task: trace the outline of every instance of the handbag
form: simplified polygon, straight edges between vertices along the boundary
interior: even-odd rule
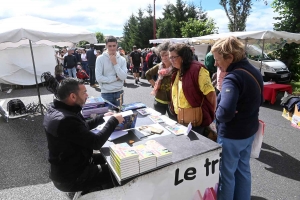
[[[200,107],[184,108],[179,108],[178,106],[178,110],[177,119],[178,123],[182,124],[183,125],[188,126],[189,123],[191,123],[193,127],[201,126],[203,117],[202,108],[201,108],[203,103],[204,97],[203,98]]]
[[[259,156],[261,149],[263,139],[265,123],[263,121],[259,120],[259,126],[258,130],[255,134],[255,136],[254,140],[252,144],[252,147],[250,157],[253,158],[259,158]],[[262,93],[262,90],[258,82],[254,76],[251,73],[244,69],[243,69],[240,68],[235,70],[240,70],[244,71],[250,75],[256,82],[260,89],[260,93]]]

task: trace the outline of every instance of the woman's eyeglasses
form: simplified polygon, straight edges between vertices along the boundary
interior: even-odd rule
[[[174,60],[178,58],[180,56],[173,56],[169,57],[170,60]]]

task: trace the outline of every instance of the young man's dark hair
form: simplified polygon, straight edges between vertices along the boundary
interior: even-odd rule
[[[113,36],[108,36],[105,41],[107,45],[108,42],[116,42],[117,44],[117,39]]]
[[[66,99],[71,93],[73,93],[77,94],[77,93],[79,90],[79,85],[84,83],[81,79],[69,78],[65,78],[67,79],[63,79],[60,83],[57,91],[57,95],[58,99],[62,101]]]
[[[94,48],[94,44],[90,44],[90,48]]]

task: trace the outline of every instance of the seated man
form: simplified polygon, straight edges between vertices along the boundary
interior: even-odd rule
[[[87,121],[84,119],[80,112],[88,97],[86,88],[82,81],[74,78],[65,78],[59,85],[57,93],[58,100],[55,99],[53,103],[48,109],[47,113],[44,118],[43,126],[44,126],[48,142],[49,155],[48,159],[50,163],[50,178],[58,189],[65,192],[71,192],[82,191],[87,192],[91,190],[96,190],[102,186],[111,182],[110,177],[109,170],[101,154],[93,154],[93,150],[99,150],[107,140],[118,124],[124,120],[121,114],[115,114],[109,119],[104,127],[99,133],[95,134],[89,131],[104,122],[103,115]],[[112,115],[112,113],[107,113],[104,115]]]

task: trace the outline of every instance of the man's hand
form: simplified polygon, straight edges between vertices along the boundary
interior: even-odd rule
[[[113,112],[108,112],[103,115],[105,116],[110,116],[114,114]]]
[[[116,65],[117,63],[116,56],[117,55],[113,54],[108,56],[110,56],[110,59],[113,65]]]
[[[113,115],[117,120],[118,120],[119,124],[123,122],[124,121],[124,117],[123,119],[122,114],[118,113]]]

